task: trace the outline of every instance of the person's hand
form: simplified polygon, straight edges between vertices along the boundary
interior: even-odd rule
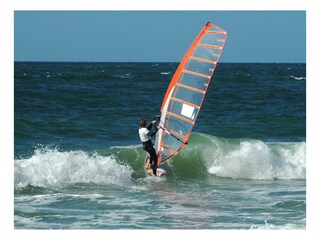
[[[154,124],[158,121],[154,120],[150,123]]]

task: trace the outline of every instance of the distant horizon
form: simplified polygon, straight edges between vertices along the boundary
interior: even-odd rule
[[[168,61],[169,62],[161,61],[152,61],[148,62],[140,61],[127,61],[129,62],[121,61],[31,61],[25,60],[27,61],[21,60],[17,60],[19,61],[14,61],[14,63],[151,63],[149,64],[156,63],[175,63],[179,64],[181,62],[177,62],[173,61],[172,62]],[[217,65],[222,64],[308,64],[305,62],[218,62]]]

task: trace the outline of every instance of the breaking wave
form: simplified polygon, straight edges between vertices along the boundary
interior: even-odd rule
[[[267,142],[251,139],[227,139],[199,133],[193,133],[187,146],[172,160],[167,162],[165,167],[168,173],[167,177],[182,177],[193,178],[198,177],[203,178],[212,176],[225,178],[240,179],[268,180],[281,179],[306,179],[306,142]],[[48,188],[59,188],[78,183],[111,184],[128,186],[132,184],[132,180],[146,177],[143,167],[146,154],[140,145],[131,145],[129,146],[114,146],[110,148],[97,150],[91,153],[80,150],[74,151],[62,151],[57,148],[44,148],[35,150],[33,155],[29,158],[15,160],[15,188],[19,189],[28,186],[34,186]]]

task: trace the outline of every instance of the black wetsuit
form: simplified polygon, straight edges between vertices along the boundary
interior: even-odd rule
[[[152,166],[153,170],[153,174],[156,175],[157,163],[157,157],[156,152],[153,146],[151,139],[147,140],[149,141],[143,142],[142,141],[143,149],[149,153],[150,157],[150,163]],[[148,127],[147,128],[149,131],[147,134],[150,138],[155,135],[158,130],[159,129],[153,130],[155,131],[150,131],[153,126],[155,124],[150,123]]]

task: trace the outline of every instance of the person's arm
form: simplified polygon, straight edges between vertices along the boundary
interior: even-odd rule
[[[157,130],[151,131],[150,131],[152,127],[153,127],[156,122],[154,119],[147,128],[149,131],[147,134],[150,138],[151,137],[155,135],[159,128],[155,129]]]
[[[155,135],[157,133],[158,129],[157,127],[157,129],[153,131],[150,131],[146,134],[150,137],[151,137]]]
[[[146,128],[150,131],[156,122],[154,119],[149,125],[149,126]]]

